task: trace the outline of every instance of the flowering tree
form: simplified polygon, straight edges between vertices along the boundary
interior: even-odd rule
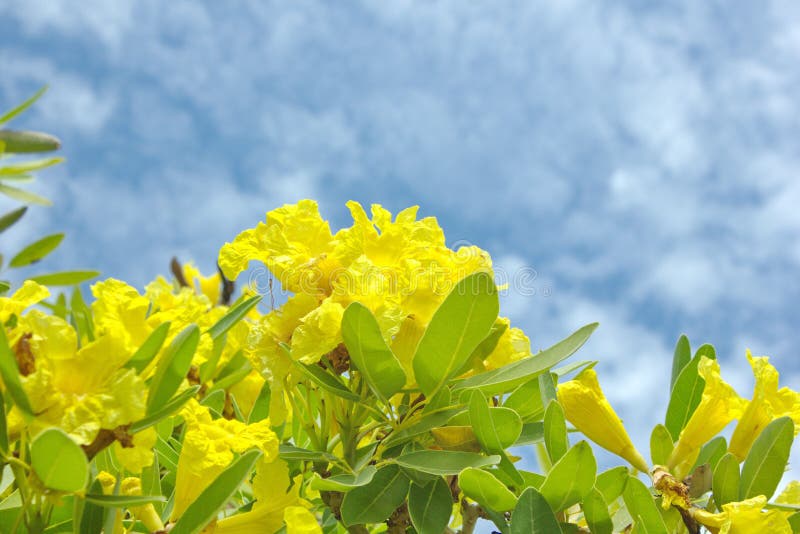
[[[601,388],[593,360],[566,363],[598,326],[585,325],[552,347],[534,353],[526,335],[499,314],[499,297],[489,254],[476,247],[448,248],[436,218],[418,218],[414,207],[393,215],[377,204],[368,215],[359,203],[349,202],[353,225],[333,232],[311,199],[269,211],[266,220],[221,247],[218,272],[205,277],[192,265],[173,261],[171,278],[158,277],[142,291],[113,278],[94,283],[88,300],[76,284],[95,274],[57,273],[0,288],[0,392],[1,532],[141,532],[204,533],[473,532],[480,517],[504,534],[576,532],[789,532],[800,530],[800,484],[792,482],[775,498],[800,420],[800,393],[778,386],[778,373],[765,357],[747,355],[756,379],[752,398],[743,398],[723,380],[713,347],[705,344],[693,352],[685,336],[676,345],[665,418],[652,431],[649,459],[636,449]],[[248,286],[234,299],[232,283],[251,265],[264,266],[290,297],[277,308]],[[599,472],[590,442],[619,456],[620,466]],[[537,454],[539,473],[519,469],[516,456],[522,449]],[[57,245],[35,243],[25,250],[37,260]],[[730,442],[718,434],[737,420]],[[4,230],[20,217],[3,215]]]

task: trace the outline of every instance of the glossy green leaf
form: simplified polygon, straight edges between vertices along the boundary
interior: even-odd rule
[[[49,428],[37,435],[31,443],[31,466],[39,479],[45,487],[54,490],[66,492],[76,492],[85,488],[88,476],[88,464],[86,456],[80,446],[73,441],[64,431],[58,428]]]
[[[188,388],[171,399],[165,404],[151,414],[138,421],[132,423],[129,429],[129,433],[134,434],[159,423],[162,420],[172,415],[185,405],[189,400],[195,396],[200,389],[199,384]]]
[[[177,335],[163,354],[157,365],[155,373],[149,388],[146,414],[151,415],[160,410],[170,400],[186,377],[199,341],[200,333],[197,325],[190,325]]]
[[[10,288],[11,286],[9,282],[8,281],[0,280],[0,296],[4,295]]]
[[[457,451],[424,450],[407,453],[395,458],[395,462],[401,466],[434,475],[454,475],[469,467],[479,468],[500,463],[500,457],[496,455],[486,456],[475,453]]]
[[[397,465],[390,464],[378,470],[369,484],[356,488],[345,494],[341,507],[342,521],[345,526],[382,522],[393,513],[396,508],[404,501],[409,490],[410,480]]]
[[[637,478],[630,476],[627,481],[623,493],[623,498],[631,518],[635,518],[636,528],[643,532],[664,534],[668,532],[667,528],[663,520],[662,515],[650,491],[644,483]]]
[[[40,284],[48,286],[65,286],[78,284],[95,278],[100,275],[100,271],[64,271],[60,272],[43,274],[30,277],[29,279]]]
[[[22,202],[44,206],[52,206],[52,202],[49,200],[39,195],[16,187],[10,186],[4,183],[0,183],[0,192],[11,198]],[[0,134],[2,134],[2,130],[0,130]]]
[[[262,386],[250,412],[248,418],[248,424],[252,424],[263,420],[269,417],[269,413],[271,397],[271,388],[268,380],[266,380]]]
[[[658,424],[653,429],[650,439],[650,454],[653,465],[666,465],[674,447],[673,439],[668,429],[664,425]]]
[[[95,504],[102,507],[111,508],[122,508],[127,507],[140,506],[157,502],[166,502],[166,497],[159,495],[106,495],[102,493],[89,493],[85,496],[85,500],[89,503]]]
[[[213,339],[218,338],[226,333],[237,323],[241,320],[262,300],[261,296],[257,295],[242,301],[229,309],[215,324],[211,326],[207,332]]]
[[[522,429],[520,436],[514,444],[514,446],[528,445],[544,442],[544,426],[543,422],[524,423]]]
[[[492,474],[481,469],[473,468],[467,468],[460,472],[458,479],[459,486],[464,494],[471,499],[477,502],[482,506],[498,512],[503,512],[511,510],[516,506],[517,500],[514,494],[496,477]]]
[[[0,390],[0,458],[1,458],[7,455],[9,450],[8,431],[5,409],[5,401],[2,390]],[[0,482],[2,479],[2,468],[0,465]]]
[[[507,448],[514,444],[519,437],[522,430],[522,422],[519,416],[512,409],[500,407],[489,407],[486,400],[481,393],[476,391],[472,395],[469,407],[469,420],[477,439],[484,451],[494,454],[502,453]]]
[[[331,476],[327,478],[322,478],[315,474],[310,484],[311,489],[319,491],[334,491],[347,492],[357,487],[366,485],[372,480],[376,472],[376,467],[369,465],[359,472],[355,474],[343,474]]]
[[[545,447],[551,463],[556,463],[567,451],[569,447],[569,443],[565,416],[562,408],[557,401],[553,400],[548,404],[544,417],[543,426]]]
[[[623,492],[629,476],[627,468],[623,466],[618,466],[604,471],[598,475],[594,487],[600,491],[606,503],[610,503],[617,499]]]
[[[48,87],[47,84],[35,92],[33,95],[17,106],[0,116],[0,125],[3,125],[18,116],[29,108],[47,91]]]
[[[33,412],[29,400],[21,382],[17,361],[13,352],[8,343],[4,328],[0,324],[0,375],[7,391],[17,408],[28,418],[33,416]]]
[[[774,420],[766,426],[756,439],[751,448],[742,466],[739,500],[744,500],[763,494],[768,500],[772,497],[785,471],[794,437],[794,424],[791,418],[785,416]]]
[[[23,174],[43,169],[63,162],[65,158],[57,157],[53,157],[51,158],[44,158],[0,167],[0,180],[7,179],[14,175]]]
[[[557,534],[562,532],[558,522],[546,499],[536,489],[529,487],[522,492],[514,509],[511,518],[510,534]]]
[[[587,524],[592,534],[613,534],[613,522],[607,505],[601,493],[598,489],[594,488],[584,497],[581,506]]]
[[[171,322],[164,322],[154,329],[143,343],[126,363],[125,367],[134,369],[139,373],[146,368],[159,352],[168,334]]]
[[[707,464],[713,470],[718,462],[727,451],[727,442],[724,436],[718,436],[703,445],[692,469],[702,465]]]
[[[101,534],[106,514],[106,510],[101,506],[92,503],[86,502],[83,507],[83,511],[80,517],[80,523],[78,532],[81,534]],[[90,486],[89,492],[96,494],[102,492],[102,485],[99,479],[95,479]]]
[[[13,225],[22,218],[25,214],[28,208],[27,206],[21,207],[6,213],[0,217],[0,232],[4,231]]]
[[[385,341],[377,321],[368,308],[357,302],[349,304],[344,313],[341,326],[343,339],[348,351],[352,363],[361,372],[370,388],[379,398],[385,401],[405,386],[406,380],[406,375],[401,365]]]
[[[336,457],[329,453],[320,451],[314,451],[285,444],[281,444],[279,448],[279,455],[282,460],[287,461],[316,461],[329,462],[336,461]]]
[[[488,372],[482,373],[458,382],[453,386],[453,390],[466,389],[479,389],[485,393],[490,394],[503,393],[514,389],[523,383],[537,377],[574,353],[585,343],[599,323],[592,323],[581,328],[562,341],[539,353]]]
[[[585,441],[581,441],[568,450],[566,454],[557,462],[553,466],[541,487],[540,491],[554,511],[558,512],[581,501],[595,484],[597,464],[589,444]]]
[[[25,154],[47,152],[56,150],[61,147],[59,139],[52,135],[43,132],[0,129],[0,140],[4,145],[4,152],[7,154]]]
[[[9,266],[13,268],[19,268],[39,261],[49,254],[60,244],[64,237],[64,233],[57,233],[45,237],[27,246],[9,261]]]
[[[328,371],[316,365],[308,365],[296,360],[293,362],[304,375],[321,388],[337,396],[353,401],[357,401],[361,398],[349,389],[339,378]]]
[[[437,477],[425,485],[411,484],[408,497],[408,510],[413,525],[418,533],[432,533],[445,532],[450,519],[453,502],[452,494],[448,485],[443,478]]]
[[[487,337],[499,313],[499,301],[496,287],[491,276],[483,271],[468,276],[459,281],[434,314],[417,346],[413,361],[414,374],[420,388],[426,396],[430,397],[461,369],[477,346]]]
[[[711,353],[699,350],[693,359],[683,367],[676,380],[672,390],[665,418],[665,424],[675,442],[678,438],[680,433],[694,412],[701,400],[705,382],[698,372],[698,364],[703,355],[710,357]]]
[[[674,387],[680,373],[687,364],[691,361],[692,357],[690,343],[688,337],[683,333],[679,338],[674,351],[673,357],[670,386],[670,393]]]
[[[458,414],[466,410],[462,407],[454,407],[452,408],[442,409],[437,411],[422,415],[418,420],[399,430],[391,433],[383,442],[385,447],[390,448],[401,444],[419,435],[427,432],[434,428],[444,426],[452,418]]]
[[[539,420],[543,416],[544,408],[540,391],[540,386],[538,378],[536,378],[524,383],[515,389],[503,402],[503,406],[514,410],[524,422]]]
[[[196,534],[200,532],[216,517],[218,513],[227,503],[240,487],[249,477],[256,463],[262,454],[260,450],[249,450],[235,460],[221,473],[211,483],[188,507],[174,525],[170,532],[172,534]]]
[[[725,504],[739,500],[740,473],[738,460],[732,453],[727,453],[719,460],[713,473],[712,487],[713,491],[714,501],[719,510]]]

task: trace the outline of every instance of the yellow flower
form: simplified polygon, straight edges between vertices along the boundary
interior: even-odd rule
[[[648,464],[634,446],[620,419],[607,400],[598,382],[596,373],[592,368],[583,370],[575,379],[559,385],[557,392],[558,400],[564,410],[566,418],[581,432],[598,445],[623,458],[640,471],[648,472]]]
[[[215,272],[209,276],[204,276],[193,263],[189,262],[183,265],[183,272],[185,280],[190,283],[192,287],[198,294],[202,294],[206,296],[212,305],[219,304],[221,288],[221,278],[219,272]]]
[[[132,473],[138,474],[145,468],[153,465],[153,451],[157,438],[157,434],[154,427],[150,427],[132,436],[132,447],[123,447],[119,442],[115,442],[113,446],[114,455],[124,469]]]
[[[275,532],[286,526],[287,534],[318,534],[322,531],[315,517],[308,509],[308,503],[298,496],[303,476],[298,476],[292,484],[286,463],[278,459],[272,461],[261,459],[257,467],[256,475],[253,481],[253,490],[256,501],[251,511],[220,520],[212,532],[216,534],[248,534],[252,532]]]
[[[732,387],[721,378],[719,365],[716,360],[703,357],[698,365],[698,371],[705,381],[705,385],[700,403],[682,431],[668,462],[668,468],[680,479],[686,475],[694,463],[702,446],[726,427],[732,420],[737,419],[741,416],[745,401],[741,399]]]
[[[164,525],[159,516],[152,503],[129,508],[131,513],[139,522],[140,520],[150,532],[160,532],[164,530]],[[141,480],[136,477],[129,477],[121,480],[120,493],[127,496],[138,496],[142,494]]]
[[[497,322],[505,325],[506,329],[501,335],[494,350],[486,357],[483,363],[485,368],[489,370],[498,368],[531,355],[530,344],[530,340],[520,328],[511,328],[509,319],[500,317]]]
[[[32,281],[25,281],[22,286],[18,289],[9,297],[0,297],[0,323],[5,323],[13,315],[19,316],[25,309],[41,301],[50,296],[49,290],[44,286]]]
[[[706,527],[714,534],[749,534],[754,533],[791,534],[792,530],[785,513],[778,510],[763,510],[768,500],[763,496],[758,496],[747,500],[725,504],[722,512],[714,514],[698,508],[692,509],[692,514],[695,520]]]
[[[768,357],[753,357],[749,349],[747,352],[747,358],[752,368],[755,379],[755,387],[752,399],[747,405],[735,429],[730,442],[729,451],[738,457],[740,461],[744,459],[761,430],[773,420],[783,416],[788,416],[792,418],[795,424],[795,435],[800,431],[800,394],[786,387],[778,389],[779,373],[769,362]]]
[[[278,438],[271,429],[269,418],[249,426],[236,420],[212,419],[208,410],[192,398],[181,411],[185,424],[185,437],[178,463],[175,492],[175,505],[170,519],[176,520],[199,495],[233,460],[235,452],[240,453],[252,448],[258,448],[263,451],[265,460],[276,459],[278,452]]]
[[[302,319],[300,324],[293,333],[291,343],[291,354],[292,358],[307,364],[317,363],[321,356],[329,352],[342,342],[341,325],[344,309],[341,305],[326,299],[321,305],[313,310]]]
[[[775,500],[776,503],[795,505],[800,505],[800,481],[790,481],[789,483]]]
[[[141,345],[153,329],[147,323],[147,316],[151,303],[133,287],[121,281],[114,279],[108,279],[92,285],[91,291],[96,300],[92,304],[93,319],[96,335],[102,335],[106,332],[111,331],[124,334],[127,347],[132,353]]]

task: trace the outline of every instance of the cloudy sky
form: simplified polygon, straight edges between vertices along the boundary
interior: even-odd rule
[[[772,355],[785,383],[800,388],[800,214],[800,5],[796,2],[607,2],[567,0],[541,2],[385,1],[337,2],[213,2],[97,1],[5,0],[0,4],[0,107],[9,108],[46,82],[52,87],[39,106],[15,125],[53,132],[63,139],[67,164],[42,175],[37,189],[57,201],[54,209],[35,208],[27,224],[3,235],[3,249],[17,247],[45,232],[65,230],[69,237],[48,263],[66,268],[93,267],[141,285],[166,269],[173,254],[212,270],[219,246],[284,202],[315,197],[336,228],[348,223],[344,201],[379,202],[393,210],[418,203],[424,215],[437,215],[451,243],[469,241],[487,249],[506,272],[535,269],[534,296],[511,291],[502,304],[507,314],[528,332],[534,346],[543,349],[588,321],[601,321],[601,327],[580,355],[597,360],[606,391],[644,448],[650,427],[663,418],[672,346],[680,333],[687,333],[694,344],[714,342],[724,363],[723,374],[747,396],[752,383],[743,350]]]

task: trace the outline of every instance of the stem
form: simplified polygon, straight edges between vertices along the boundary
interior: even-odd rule
[[[473,534],[475,528],[478,520],[480,517],[480,508],[476,505],[470,505],[463,498],[461,502],[462,512],[462,526],[460,534]]]

